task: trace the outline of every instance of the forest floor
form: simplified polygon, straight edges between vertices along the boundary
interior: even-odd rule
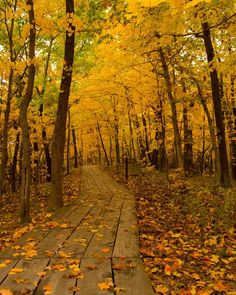
[[[129,189],[135,193],[137,200],[138,219],[140,232],[140,253],[143,259],[146,271],[153,283],[155,290],[158,294],[204,295],[213,294],[219,294],[236,295],[236,242],[234,234],[234,229],[236,217],[236,188],[226,189],[217,187],[211,177],[197,177],[190,179],[186,179],[177,171],[170,172],[168,182],[165,177],[156,171],[144,172],[131,168],[129,180],[125,181],[123,171],[116,173],[114,169],[107,169],[117,181],[125,183]]]
[[[236,295],[236,242],[234,234],[236,199],[236,188],[228,189],[218,188],[210,177],[197,177],[190,179],[183,178],[178,171],[170,173],[168,182],[160,173],[153,171],[130,170],[129,180],[126,182],[122,173],[116,173],[114,169],[106,169],[116,180],[124,184],[136,194],[139,227],[140,231],[140,253],[144,261],[145,269],[151,279],[157,294],[206,295],[210,294],[215,295],[219,294]],[[32,195],[32,221],[28,226],[20,227],[18,215],[20,204],[18,195],[4,196],[0,202],[1,209],[0,214],[0,250],[9,246],[25,233],[49,218],[50,214],[46,212],[49,185],[41,185],[34,187]],[[64,189],[65,203],[71,202],[78,196],[80,171],[75,169],[70,175],[65,177],[65,185]]]
[[[52,214],[47,212],[48,198],[50,187],[49,183],[43,184],[32,185],[31,202],[31,215],[32,219],[29,225],[20,226],[20,218],[19,214],[20,210],[20,193],[14,193],[10,195],[4,195],[0,200],[0,251],[4,248],[8,247],[17,240],[25,233],[33,229],[35,226],[45,222]],[[74,169],[71,173],[64,178],[64,204],[66,205],[73,202],[77,198],[79,194],[80,184],[80,169]]]

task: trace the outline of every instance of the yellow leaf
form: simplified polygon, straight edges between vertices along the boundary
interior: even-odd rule
[[[215,263],[219,262],[219,256],[217,255],[212,255],[210,260]]]
[[[4,288],[0,288],[0,295],[13,295],[13,292],[9,289]]]
[[[102,290],[107,290],[112,287],[113,287],[113,283],[109,281],[110,282],[106,282],[98,283],[98,287]]]
[[[69,287],[68,289],[71,291],[76,292],[80,291],[80,288],[78,287]]]
[[[159,286],[158,284],[155,288],[155,290],[158,294],[158,292],[162,294],[167,294],[169,290],[167,287],[161,284]]]
[[[38,272],[37,275],[41,277],[45,276],[46,275],[46,271],[42,271],[44,272]]]
[[[65,271],[66,269],[66,267],[62,264],[55,264],[51,266],[51,270]]]
[[[6,260],[2,263],[0,263],[0,268],[3,268],[10,264],[11,260]]]
[[[191,276],[192,278],[196,280],[200,280],[201,279],[199,275],[197,273],[193,273]]]
[[[116,293],[123,292],[125,291],[125,288],[115,287],[114,290]]]
[[[24,271],[24,269],[20,268],[12,268],[10,272],[8,273],[12,275],[14,274],[19,273],[20,273]]]
[[[100,251],[103,253],[109,253],[110,251],[110,249],[109,248],[105,248]]]
[[[50,285],[45,285],[43,288],[44,294],[48,294],[48,295],[52,293],[53,289]]]
[[[229,286],[225,284],[222,283],[224,282],[219,281],[218,282],[214,284],[214,290],[217,291],[221,292],[226,291],[230,290],[229,289]]]

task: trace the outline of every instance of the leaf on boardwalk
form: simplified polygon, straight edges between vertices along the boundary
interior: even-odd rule
[[[6,260],[2,263],[0,263],[0,268],[4,268],[5,267],[11,263],[11,260],[8,259]]]
[[[127,267],[125,266],[127,265],[121,264],[113,264],[112,269],[117,270],[122,270]]]
[[[103,283],[98,283],[98,287],[102,290],[107,290],[111,288],[113,286],[111,284],[106,282],[101,282]]]
[[[105,254],[110,252],[111,251],[110,248],[104,248],[100,251]]]
[[[94,264],[90,264],[85,267],[89,270],[93,270],[97,269],[97,266]]]
[[[61,251],[58,253],[60,257],[65,258],[70,258],[72,255],[72,253],[66,253]]]
[[[71,227],[69,224],[65,223],[64,223],[60,225],[60,228],[66,229]]]
[[[44,277],[46,275],[46,271],[42,271],[44,272],[38,272],[37,275],[41,277]]]
[[[47,295],[51,294],[53,290],[52,286],[48,285],[45,285],[43,288],[44,294]]]
[[[0,295],[13,295],[13,292],[9,289],[4,288],[0,288]]]
[[[125,288],[115,287],[114,290],[116,293],[123,292],[125,291]]]
[[[78,287],[69,287],[68,290],[75,292],[81,291],[80,290],[80,288]]]
[[[62,264],[56,264],[52,265],[48,268],[52,270],[64,271],[68,268],[64,267],[66,266]]]
[[[14,274],[19,273],[20,273],[24,271],[24,269],[20,268],[12,268],[10,272],[8,273],[12,275]]]
[[[14,282],[18,284],[30,284],[30,281],[28,279],[20,278],[17,278],[13,279]]]

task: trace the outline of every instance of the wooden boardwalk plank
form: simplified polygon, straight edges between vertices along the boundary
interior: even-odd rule
[[[47,289],[51,294],[58,295],[73,295],[76,284],[77,279],[75,270],[79,268],[79,261],[74,260],[70,259],[63,259],[53,258],[47,268],[46,275],[42,277],[42,279],[39,284],[34,295],[44,295]]]
[[[35,289],[40,280],[40,276],[37,274],[43,271],[46,267],[49,261],[49,259],[45,258],[43,259],[34,259],[30,261],[25,260],[21,259],[11,271],[18,270],[18,271],[22,269],[23,271],[18,273],[12,274],[10,273],[1,284],[1,288],[8,288],[12,291],[14,295],[31,294]]]
[[[109,260],[101,260],[94,258],[82,258],[81,263],[81,270],[84,275],[84,279],[78,279],[77,284],[77,285],[80,289],[80,291],[75,293],[75,295],[88,295],[92,294],[97,295],[109,295],[114,294],[114,290],[115,289],[111,288],[107,290],[103,289],[100,289],[98,284],[113,282],[112,281],[111,261]]]
[[[123,259],[112,258],[112,260],[114,267],[113,271],[114,275],[114,282],[116,286],[120,288],[124,288],[124,294],[131,295],[153,295],[155,294],[151,286],[150,282],[145,273],[142,261],[140,258],[131,258],[123,260]],[[120,266],[124,265],[124,268],[120,270],[115,269],[115,268],[118,264]]]
[[[137,223],[136,211],[135,206],[135,202],[132,200],[125,200],[123,206],[120,219],[119,226],[115,243],[115,245],[113,253],[113,257],[139,257],[139,240],[138,235],[139,233]]]

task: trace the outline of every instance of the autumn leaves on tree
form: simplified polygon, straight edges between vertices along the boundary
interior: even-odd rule
[[[73,166],[94,163],[116,165],[118,170],[127,161],[140,164],[144,167],[153,167],[168,176],[169,169],[178,168],[188,177],[200,174],[213,174],[222,186],[229,187],[236,178],[236,145],[235,58],[236,34],[235,30],[236,12],[235,1],[173,1],[144,0],[140,1],[71,1],[8,0],[3,0],[0,5],[0,60],[1,126],[0,195],[21,189],[21,220],[26,223],[30,218],[30,184],[51,181],[50,208],[55,209],[63,205],[62,190],[63,174]]]

